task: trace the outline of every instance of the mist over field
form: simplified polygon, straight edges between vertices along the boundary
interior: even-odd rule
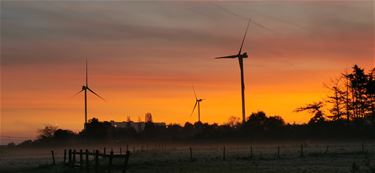
[[[255,142],[247,143],[209,143],[201,144],[197,143],[185,144],[174,144],[170,143],[166,144],[156,143],[128,144],[131,155],[127,172],[192,172],[196,173],[201,172],[236,172],[234,173],[247,172],[267,173],[276,172],[289,172],[293,173],[306,172],[326,173],[347,172],[371,172],[374,170],[373,163],[374,141],[355,141],[325,142],[317,141],[313,142],[301,141],[296,141],[284,142],[280,141],[278,142],[265,142],[259,143]],[[80,172],[80,168],[63,167],[63,153],[64,147],[44,147],[42,148],[6,149],[1,149],[1,159],[0,172]],[[79,149],[100,149],[102,153],[105,146],[108,151],[112,150],[116,153],[120,153],[120,148],[125,149],[127,144],[103,144],[99,145],[77,145],[79,146],[69,145],[69,147]],[[122,172],[122,159],[114,160],[114,164],[118,166],[112,172]],[[50,150],[56,151],[56,159],[58,166],[53,166]],[[104,159],[100,161],[102,171],[104,171],[108,163],[108,159]],[[305,148],[301,157],[301,144]],[[190,158],[189,148],[192,148],[192,158]],[[225,161],[223,158],[223,150],[225,146]],[[364,151],[362,151],[362,143],[364,146]],[[279,146],[279,155],[277,149]],[[79,162],[79,156],[76,161]]]

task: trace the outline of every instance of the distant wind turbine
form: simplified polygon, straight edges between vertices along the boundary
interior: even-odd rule
[[[201,99],[197,97],[194,87],[193,88],[193,89],[196,101],[195,100],[195,104],[192,111],[190,117],[194,112],[196,107],[198,106],[198,113],[197,111],[198,117],[198,122],[202,122],[200,120],[200,102],[201,102],[206,99]]]
[[[244,79],[243,64],[243,60],[244,58],[248,58],[247,52],[242,53],[242,50],[243,46],[247,33],[251,20],[249,18],[246,30],[242,41],[241,46],[239,50],[238,54],[234,55],[219,57],[214,58],[217,59],[231,58],[230,59],[238,58],[240,68],[241,78],[241,87],[242,105],[242,121],[244,124],[245,120],[245,114],[246,116],[245,107],[245,94],[244,92],[245,88]]]
[[[85,115],[84,119],[85,118],[84,128],[86,128],[87,122],[87,111],[88,113],[87,108],[87,91],[91,92],[92,93],[101,99],[104,100],[104,98],[99,95],[91,89],[89,88],[88,81],[88,68],[87,57],[86,60],[86,77],[85,75],[86,80],[84,85],[82,87],[81,91],[75,94],[77,95],[82,92],[84,92],[84,108],[85,112],[84,117]]]

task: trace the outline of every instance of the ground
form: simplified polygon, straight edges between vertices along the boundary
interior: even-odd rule
[[[131,153],[127,173],[207,173],[211,172],[218,173],[284,173],[350,173],[354,172],[359,173],[371,173],[375,172],[374,151],[374,142],[365,142],[337,142],[333,143],[321,142],[308,142],[298,143],[294,142],[272,143],[252,143],[230,144],[199,144],[183,145],[147,144],[129,145],[129,149]],[[45,172],[59,173],[68,172],[86,172],[77,168],[72,168],[63,164],[63,153],[64,147],[54,148],[43,147],[45,148],[31,149],[17,148],[0,150],[0,172],[30,172],[28,173]],[[119,153],[119,148],[125,151],[126,145],[107,145],[109,144],[87,147],[74,147],[77,149],[82,148],[91,150],[98,149],[102,152],[105,145],[107,152],[112,148],[115,153]],[[123,159],[118,158],[113,161],[115,165],[112,172],[121,172],[123,165]],[[101,172],[105,172],[109,160],[100,160]],[[56,165],[52,165],[51,150],[54,150],[56,154]],[[192,159],[191,161],[189,147],[192,148]],[[301,143],[303,146],[303,155],[301,158]],[[225,161],[223,158],[223,152],[225,145]],[[280,153],[278,158],[277,151],[280,146]],[[93,166],[89,172],[94,172]],[[252,147],[253,153],[251,158],[251,149]]]

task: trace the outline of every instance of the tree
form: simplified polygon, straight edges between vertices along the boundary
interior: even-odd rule
[[[72,131],[71,130],[57,129],[54,133],[53,137],[57,139],[67,139],[71,138],[75,136],[75,133]]]
[[[266,119],[267,119],[266,114],[262,111],[260,111],[256,113],[252,113],[248,119],[248,122],[254,122],[259,124],[263,124]]]
[[[368,111],[370,117],[371,115],[372,120],[375,121],[375,68],[374,68],[369,72],[368,77],[368,81],[366,85],[366,93],[368,100],[368,106],[369,104]]]
[[[353,68],[353,72],[346,77],[350,80],[350,85],[352,92],[352,102],[353,114],[354,118],[363,118],[365,117],[367,108],[369,107],[366,93],[367,91],[368,78],[364,71],[364,69],[362,69],[356,65],[354,65]]]
[[[342,119],[342,118],[345,113],[344,112],[346,100],[345,102],[346,94],[345,96],[346,92],[342,90],[340,84],[341,80],[340,78],[335,80],[334,79],[332,86],[327,87],[331,90],[332,94],[328,96],[327,103],[331,104],[332,106],[329,110],[332,115],[328,117],[335,121],[336,120]]]
[[[251,114],[247,120],[243,125],[243,127],[253,129],[263,130],[264,128],[265,122],[267,119],[267,117],[265,113],[261,111],[255,113],[251,113]]]
[[[153,122],[152,118],[152,114],[148,112],[145,114],[145,123],[152,123]]]
[[[225,124],[228,125],[230,127],[236,127],[240,125],[241,123],[241,121],[239,117],[231,116],[230,116],[227,123]]]
[[[50,125],[46,125],[43,129],[39,129],[38,132],[38,137],[36,138],[40,139],[44,139],[53,137],[54,134],[58,128],[55,126]]]
[[[350,82],[349,75],[346,71],[342,76],[345,80],[345,92],[343,94],[345,105],[345,112],[347,121],[350,122],[350,118],[351,119],[353,114],[352,111],[352,100]]]
[[[282,117],[278,116],[271,116],[267,118],[266,122],[266,126],[272,128],[279,128],[285,125],[285,122]]]
[[[115,127],[113,127],[111,123],[106,121],[102,122],[100,122],[97,118],[93,118],[89,120],[86,127],[82,132],[83,135],[87,137],[98,138],[102,138],[109,137],[113,134]]]
[[[308,111],[308,112],[313,114],[314,116],[310,119],[309,124],[318,124],[322,123],[326,121],[323,113],[321,109],[322,109],[323,105],[323,102],[319,101],[321,102],[316,102],[309,104],[308,104],[305,106],[300,107],[295,110],[295,112],[297,112]]]

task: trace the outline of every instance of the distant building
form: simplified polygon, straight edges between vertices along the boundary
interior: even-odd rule
[[[133,128],[137,131],[135,132],[140,132],[144,130],[145,128],[146,123],[153,123],[155,127],[164,127],[167,125],[163,122],[152,122],[152,117],[151,113],[146,113],[145,116],[145,122],[140,122],[142,121],[136,122],[131,121],[129,117],[128,116],[128,121],[116,122],[112,120],[111,122],[110,120],[111,125],[117,128],[126,128],[128,127]]]
[[[152,119],[152,114],[148,112],[148,113],[145,114],[145,122],[153,122]]]
[[[145,126],[145,122],[135,122],[131,121],[129,122],[125,121],[121,122],[110,121],[111,125],[117,128],[126,128],[130,127],[135,129],[138,132],[143,131]]]

